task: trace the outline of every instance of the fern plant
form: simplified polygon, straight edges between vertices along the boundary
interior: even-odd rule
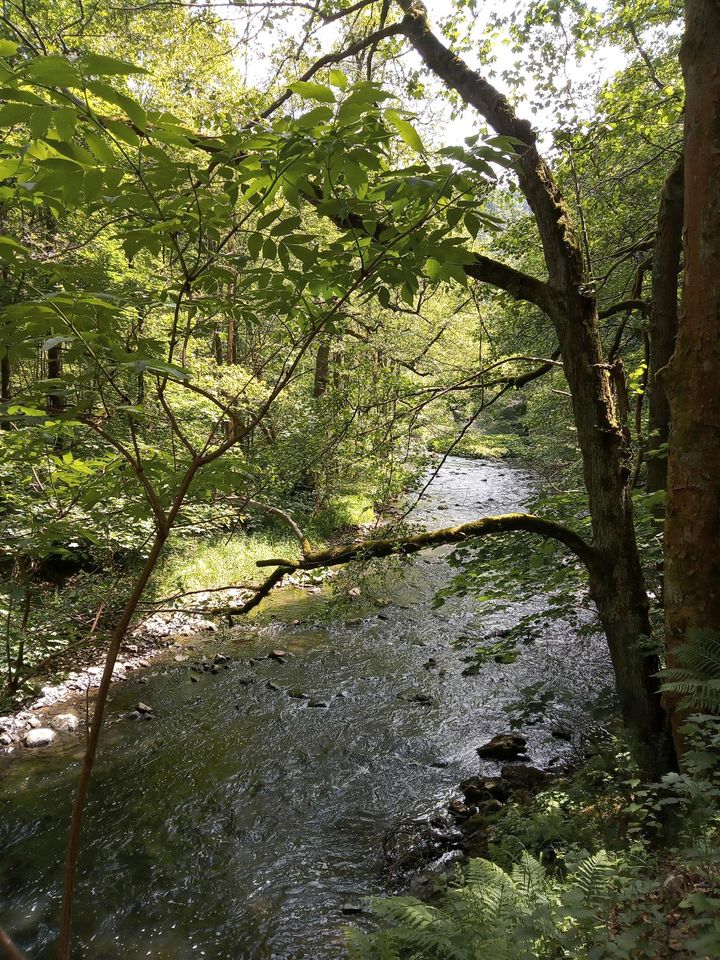
[[[550,877],[541,862],[525,852],[509,872],[485,859],[471,859],[463,875],[444,892],[437,907],[408,896],[372,900],[372,905],[381,927],[379,931],[368,934],[355,930],[345,931],[348,954],[354,960],[538,960],[566,956],[583,958],[601,933],[607,934],[602,918],[612,902],[618,879],[617,862],[603,851],[582,858],[568,878],[562,881]]]
[[[720,713],[720,632],[713,630],[694,630],[689,632],[686,641],[678,652],[678,665],[666,668],[660,672],[663,691],[680,699],[680,705],[682,709],[701,710],[710,713]]]

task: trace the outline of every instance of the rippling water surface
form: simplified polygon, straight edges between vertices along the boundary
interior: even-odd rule
[[[543,597],[491,617],[471,600],[452,601],[435,611],[432,596],[451,576],[443,549],[393,569],[382,589],[389,605],[368,610],[361,626],[322,622],[323,597],[279,591],[259,616],[264,625],[249,645],[220,638],[219,647],[235,657],[230,669],[192,681],[188,662],[158,670],[144,686],[133,680],[115,689],[86,814],[76,919],[76,958],[212,958],[216,960],[325,959],[341,957],[342,906],[383,890],[379,853],[382,834],[398,818],[424,815],[444,800],[461,778],[480,769],[475,747],[508,726],[502,707],[538,677],[575,690],[580,699],[604,666],[601,652],[578,640],[570,626],[556,623],[512,665],[489,664],[477,677],[462,677],[463,653],[450,645],[458,636],[487,634],[546,604]],[[61,754],[41,752],[5,761],[0,773],[0,917],[32,958],[54,957],[65,835],[79,765],[77,744]],[[443,467],[414,517],[430,528],[520,508],[532,492],[532,477],[507,464],[451,458]],[[560,751],[545,725],[528,731],[531,758],[542,763]],[[135,724],[122,717],[140,699],[154,706],[155,720]],[[276,647],[295,654],[283,664],[267,660],[246,664]],[[318,708],[287,693],[299,691],[328,705]],[[414,693],[430,695],[430,705],[411,701]]]

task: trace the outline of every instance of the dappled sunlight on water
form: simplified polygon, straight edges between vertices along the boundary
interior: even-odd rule
[[[485,636],[546,605],[543,596],[489,616],[471,600],[453,600],[434,610],[432,596],[451,576],[444,549],[392,568],[383,585],[383,607],[359,606],[362,624],[322,622],[327,596],[296,591],[277,594],[259,617],[264,626],[246,645],[221,636],[216,645],[234,658],[229,669],[191,681],[190,661],[166,667],[141,686],[135,679],[115,689],[86,817],[77,912],[77,958],[260,960],[339,957],[344,904],[383,890],[379,853],[382,834],[397,818],[430,813],[463,777],[482,769],[474,748],[508,725],[502,707],[539,676],[582,699],[606,666],[601,646],[578,640],[570,626],[555,622],[512,664],[491,663],[475,677],[462,677],[463,653],[450,645],[459,635]],[[7,762],[0,790],[0,914],[5,925],[34,959],[53,957],[66,829],[78,768],[76,744],[65,753],[27,756]],[[431,528],[516,509],[531,495],[531,477],[508,465],[453,458],[443,468],[415,517]],[[527,730],[531,759],[540,764],[570,748],[553,740],[546,724]],[[154,720],[134,723],[124,717],[139,699],[153,706]],[[275,646],[292,654],[284,663],[262,658]]]

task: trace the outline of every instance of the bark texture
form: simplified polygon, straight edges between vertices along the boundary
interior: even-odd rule
[[[670,421],[670,409],[664,387],[658,374],[668,365],[674,351],[678,324],[678,281],[682,247],[684,158],[680,157],[665,180],[659,208],[652,266],[652,287],[650,321],[650,361],[648,373],[648,435],[647,490],[651,492],[667,489],[667,454],[659,451],[665,449],[669,439]]]
[[[683,299],[676,347],[665,382],[672,418],[668,456],[668,492],[665,533],[665,587],[666,637],[669,665],[674,665],[685,644],[708,633],[720,633],[720,53],[720,5],[714,0],[686,0],[686,30],[680,54],[686,86],[685,125],[685,187]],[[677,746],[683,750],[676,716],[674,720]]]

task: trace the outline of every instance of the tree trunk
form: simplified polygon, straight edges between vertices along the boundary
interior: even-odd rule
[[[228,367],[236,364],[236,330],[234,317],[230,314],[227,318],[227,347],[226,354]]]
[[[0,402],[5,403],[11,399],[11,369],[9,357],[6,352],[0,361]],[[9,430],[11,425],[9,420],[0,419],[0,430]]]
[[[674,766],[672,742],[659,694],[657,655],[648,653],[650,634],[647,594],[635,536],[630,489],[632,462],[629,431],[618,419],[611,386],[609,365],[605,363],[600,342],[597,300],[572,223],[572,217],[550,168],[537,150],[537,135],[528,121],[519,119],[507,98],[450,50],[431,32],[423,0],[398,0],[405,13],[405,32],[429,68],[489,122],[498,134],[514,138],[517,144],[515,167],[520,187],[533,213],[541,240],[548,277],[545,291],[536,299],[554,322],[571,396],[596,547],[607,561],[603,570],[592,578],[592,591],[607,638],[622,712],[634,751],[645,776],[654,778]]]
[[[48,378],[52,380],[59,380],[62,376],[62,346],[59,344],[48,350]],[[65,400],[62,391],[62,387],[59,385],[52,389],[48,396],[48,408],[51,413],[59,413],[65,409]]]
[[[651,630],[647,592],[636,541],[630,484],[633,460],[628,429],[618,421],[612,394],[611,372],[604,363],[598,333],[597,307],[594,299],[579,286],[567,316],[558,318],[556,325],[560,339],[565,373],[570,387],[594,536],[593,545],[606,557],[606,567],[591,581],[591,591],[607,638],[622,715],[631,738],[635,756],[645,776],[654,780],[676,765],[667,719],[660,697],[657,675],[660,666],[658,656],[650,650]]]
[[[321,337],[318,342],[314,374],[313,397],[316,399],[320,398],[326,394],[328,385],[330,362],[330,339],[327,337]]]
[[[676,347],[665,381],[672,416],[668,454],[668,490],[665,532],[665,589],[666,639],[669,665],[675,665],[686,644],[704,636],[720,634],[720,144],[720,6],[713,0],[686,0],[686,29],[680,53],[686,88],[685,117],[685,156],[684,269],[682,307]],[[679,753],[683,750],[678,711],[674,709],[673,726]]]
[[[680,157],[665,180],[659,208],[653,257],[650,323],[650,361],[648,373],[648,431],[647,492],[665,491],[667,484],[667,447],[670,425],[670,409],[664,388],[657,374],[667,366],[674,350],[678,323],[678,277],[681,256],[683,216],[683,158]]]

